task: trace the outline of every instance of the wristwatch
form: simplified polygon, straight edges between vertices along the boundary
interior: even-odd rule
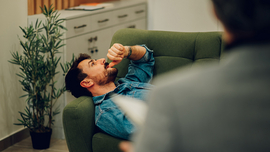
[[[129,50],[129,53],[127,57],[125,58],[129,59],[130,55],[131,57],[132,51],[131,46],[128,46]]]

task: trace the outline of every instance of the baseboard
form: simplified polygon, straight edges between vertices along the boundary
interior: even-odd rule
[[[7,148],[25,139],[30,136],[29,129],[27,128],[25,129],[24,129],[4,139],[0,141],[0,151],[2,151]]]

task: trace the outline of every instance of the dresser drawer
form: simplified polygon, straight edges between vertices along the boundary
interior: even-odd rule
[[[119,30],[121,29],[128,28],[133,28],[146,30],[147,29],[146,24],[146,19],[144,18],[142,19],[140,19],[130,22],[118,25],[119,26],[114,26],[112,31],[113,33],[113,34]]]
[[[91,22],[90,18],[92,17],[88,16],[85,16],[87,17],[82,17],[74,19],[66,20],[66,27],[68,30],[66,32],[66,38],[72,37],[78,35],[89,32],[92,30],[91,26]]]
[[[118,10],[115,10],[113,13],[114,20],[116,21],[115,23],[117,24],[130,21],[135,20],[139,18],[145,17],[146,15],[146,5],[144,4],[136,6],[135,6],[122,9]]]
[[[96,14],[92,16],[91,17],[91,24],[92,30],[96,30],[107,27],[114,25],[114,19],[112,17],[112,12],[106,12],[104,13]]]
[[[116,9],[113,13],[113,17],[116,22],[116,24],[117,24],[133,20],[135,17],[130,9],[130,7],[128,8],[117,10]]]
[[[110,47],[110,43],[112,36],[112,30],[109,28],[105,29],[100,31],[92,32],[75,37],[71,38],[66,40],[65,53],[66,57],[66,61],[70,61],[72,58],[73,53],[76,56],[74,57],[78,57],[80,53],[85,53],[90,55],[92,59],[107,58],[107,54],[108,50]]]
[[[133,13],[132,16],[133,14],[135,19],[141,18],[146,16],[146,10],[147,8],[145,4],[141,4],[143,5],[140,5],[132,7],[130,11]]]

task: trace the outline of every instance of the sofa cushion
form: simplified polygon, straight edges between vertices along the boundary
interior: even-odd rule
[[[190,63],[194,62],[190,59],[178,57],[164,56],[156,56],[158,57],[153,57],[155,58],[154,75],[154,76],[162,74],[177,68],[180,67],[187,65],[190,65]]]

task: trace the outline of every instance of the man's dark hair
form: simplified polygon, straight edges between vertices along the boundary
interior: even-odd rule
[[[235,38],[244,39],[246,38],[249,39],[251,38],[260,40],[269,39],[270,29],[270,0],[212,0],[214,5],[215,11],[217,15],[217,16],[229,31],[237,37]]]
[[[80,54],[78,58],[76,58],[67,74],[65,78],[66,89],[71,92],[71,94],[77,98],[81,96],[92,96],[91,92],[90,92],[85,88],[83,88],[80,84],[81,81],[87,77],[87,74],[86,74],[81,71],[83,70],[78,68],[78,64],[82,61],[86,59],[90,59],[91,57],[89,55],[85,54]]]

